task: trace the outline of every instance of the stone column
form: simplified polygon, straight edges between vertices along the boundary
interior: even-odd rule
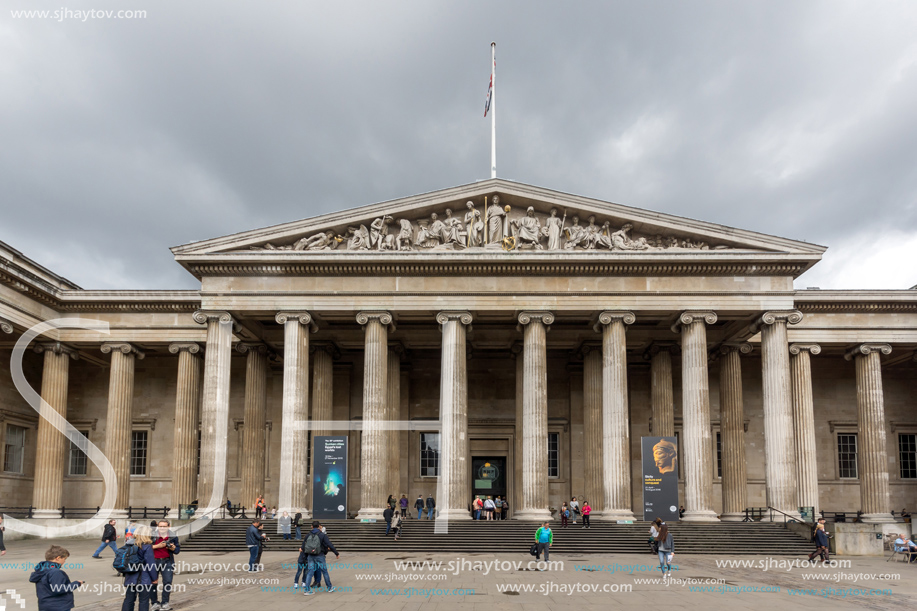
[[[880,354],[888,355],[893,350],[889,344],[866,343],[857,346],[844,355],[847,360],[854,359],[856,369],[858,424],[858,457],[862,515],[862,521],[869,523],[894,522],[890,512],[889,481],[884,403]]]
[[[44,418],[39,418],[38,426],[36,459],[32,505],[36,508],[33,514],[34,518],[59,518],[62,504],[62,491],[66,438]],[[36,352],[44,354],[41,395],[42,400],[65,419],[67,414],[67,405],[69,370],[69,360],[78,358],[77,352],[73,349],[57,342],[38,343],[34,348]]]
[[[224,504],[227,484],[227,453],[232,339],[235,322],[228,312],[198,310],[193,315],[193,319],[200,324],[207,324],[207,337],[201,410],[201,433],[200,472],[198,482],[198,498],[202,509],[214,509]]]
[[[712,473],[713,469],[711,436],[706,331],[706,324],[714,324],[718,316],[713,312],[686,311],[681,313],[678,322],[671,328],[675,333],[681,332],[682,370],[683,429],[680,441],[685,479],[685,512],[682,521],[718,521],[712,502]]]
[[[386,475],[387,489],[386,497],[391,493],[396,499],[400,499],[400,494],[405,491],[400,490],[400,449],[398,441],[400,431],[394,428],[394,423],[400,419],[400,401],[401,359],[404,352],[403,346],[398,342],[389,342],[388,357],[387,386],[387,395],[385,411],[385,419],[392,428],[387,429],[387,471]]]
[[[547,374],[546,333],[554,318],[553,313],[541,311],[524,311],[518,315],[519,324],[524,327],[523,366],[523,445],[522,494],[521,505],[515,515],[517,519],[542,521],[552,519],[549,507],[549,489],[547,455]]]
[[[127,517],[127,509],[130,505],[130,469],[132,418],[132,403],[134,380],[135,359],[144,359],[144,353],[127,342],[102,343],[101,349],[102,353],[111,353],[110,377],[106,423],[105,453],[113,468],[117,479],[117,489],[113,517]]]
[[[327,342],[312,342],[310,346],[313,366],[312,373],[312,392],[311,399],[312,403],[310,420],[312,424],[311,435],[311,442],[312,446],[311,457],[312,464],[309,473],[313,475],[316,455],[316,437],[332,435],[332,431],[329,424],[333,419],[333,394],[334,372],[333,363],[334,359],[339,353],[335,344]],[[314,496],[312,492],[312,479],[311,477],[308,491],[314,508]]]
[[[605,494],[602,464],[604,459],[602,404],[603,367],[601,347],[586,345],[582,349],[584,353],[584,393],[583,397],[584,411],[584,458],[585,472],[584,483],[586,499],[593,508],[592,515],[599,518],[604,508]]]
[[[822,351],[818,344],[796,343],[789,345],[791,373],[791,383],[793,402],[793,414],[797,475],[797,499],[800,507],[813,507],[814,515],[819,515],[818,462],[815,428],[810,355],[817,355]]]
[[[361,446],[361,505],[356,519],[374,519],[381,520],[387,497],[388,445],[389,437],[383,423],[386,419],[388,358],[388,331],[393,322],[391,312],[358,312],[356,319],[363,327],[365,335],[363,407]]]
[[[308,421],[309,395],[309,331],[312,326],[312,316],[307,312],[278,312],[275,316],[275,322],[284,325],[284,349],[280,481],[278,511],[289,511],[292,516],[299,511],[305,518],[309,517],[307,486],[307,464],[308,432],[306,428],[298,428],[306,425]]]
[[[764,426],[765,434],[766,497],[768,506],[795,517],[799,518],[796,488],[796,476],[795,441],[787,333],[787,325],[802,321],[802,312],[795,311],[765,312],[752,328],[752,332],[760,330],[761,334]],[[783,521],[783,516],[773,515],[774,520]]]
[[[267,403],[267,389],[269,369],[268,363],[269,351],[265,344],[244,342],[237,345],[237,351],[247,355],[246,366],[245,401],[244,405],[242,441],[241,498],[240,503],[246,507],[253,507],[257,495],[265,493],[265,434]]]
[[[469,442],[467,432],[468,425],[466,339],[466,325],[470,327],[473,315],[464,311],[439,312],[435,318],[441,326],[442,334],[441,381],[440,392],[441,452],[440,472],[442,496],[440,518],[465,520],[470,518],[467,505],[471,488],[469,480]]]
[[[200,416],[201,378],[200,358],[196,355],[202,350],[197,343],[174,343],[169,346],[170,353],[178,355],[178,367],[173,445],[173,461],[171,499],[171,517],[179,518],[179,505],[186,505],[198,498],[197,489],[197,435]]]
[[[722,451],[722,484],[723,512],[721,519],[725,521],[743,521],[747,506],[747,481],[743,389],[740,354],[749,354],[752,350],[752,345],[745,343],[739,344],[727,344],[720,347],[720,375],[719,384],[721,419]]]
[[[599,316],[596,331],[601,325],[603,337],[602,427],[603,433],[603,475],[605,499],[602,517],[609,520],[634,520],[631,497],[631,467],[627,379],[627,363],[625,325],[635,322],[635,314],[627,311],[603,311]]]
[[[650,360],[651,378],[652,434],[655,436],[674,437],[674,397],[672,367],[672,354],[678,350],[676,345],[664,342],[653,342],[644,355],[644,359]]]

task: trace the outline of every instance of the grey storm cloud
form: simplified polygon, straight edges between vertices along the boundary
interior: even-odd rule
[[[842,259],[828,260],[841,249],[912,243],[911,261],[917,259],[917,18],[917,3],[809,2],[356,2],[343,3],[79,2],[8,0],[0,13],[0,183],[2,191],[1,239],[85,288],[194,288],[196,281],[171,260],[170,246],[488,178],[490,129],[482,111],[490,69],[490,41],[497,40],[498,176],[559,190],[830,246],[819,281],[854,289]],[[147,11],[145,19],[46,19],[15,17],[11,11],[62,8]],[[889,288],[906,288],[917,282],[912,263],[888,276]]]

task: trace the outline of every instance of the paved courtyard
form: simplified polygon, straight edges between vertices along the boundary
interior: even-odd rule
[[[335,592],[318,592],[307,599],[292,589],[296,555],[279,552],[265,552],[263,573],[250,574],[240,569],[247,559],[244,554],[182,553],[176,558],[185,563],[174,582],[185,590],[173,592],[172,606],[176,609],[301,609],[306,604],[318,609],[379,610],[442,609],[508,609],[543,610],[574,607],[578,610],[620,608],[712,609],[839,608],[902,609],[917,608],[917,566],[886,561],[882,558],[837,558],[851,564],[826,568],[790,566],[797,559],[786,557],[750,557],[676,556],[673,561],[678,567],[668,585],[661,583],[652,555],[553,555],[550,560],[564,564],[541,571],[527,565],[532,558],[515,554],[479,554],[473,555],[400,553],[393,541],[391,554],[350,555],[343,549],[341,559],[328,558]],[[69,577],[87,581],[87,591],[76,593],[76,606],[81,609],[118,609],[121,601],[120,580],[111,568],[112,552],[106,549],[103,561],[89,558],[97,543],[90,541],[64,541],[71,553]],[[32,540],[9,542],[7,555],[0,559],[0,591],[14,590],[23,597],[26,611],[38,609],[33,586],[27,581],[32,569],[21,564],[40,561],[49,542]],[[6,595],[6,610],[22,609]],[[402,563],[418,562],[413,568]]]

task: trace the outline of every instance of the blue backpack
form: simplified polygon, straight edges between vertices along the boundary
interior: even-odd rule
[[[112,566],[119,574],[132,574],[140,571],[141,558],[140,553],[140,547],[134,544],[127,544],[117,550],[115,556]]]

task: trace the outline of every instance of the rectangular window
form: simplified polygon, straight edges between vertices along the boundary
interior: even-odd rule
[[[69,444],[69,475],[74,476],[83,476],[87,475],[87,469],[88,465],[87,456],[76,444],[68,440]],[[89,437],[89,430],[85,431],[79,431],[83,436]]]
[[[913,479],[917,478],[917,435],[913,434],[899,434],[898,438],[899,444],[899,457],[900,479]]]
[[[559,477],[559,433],[550,432],[552,433],[548,433],[548,477],[555,478]]]
[[[6,430],[6,436],[4,452],[4,459],[3,470],[6,472],[16,473],[20,474],[23,473],[23,466],[26,431],[24,427],[8,424]]]
[[[147,459],[148,437],[148,431],[132,431],[131,446],[130,476],[145,476],[147,473]]]
[[[440,452],[440,433],[420,433],[420,477],[438,477]]]
[[[838,434],[837,438],[838,450],[838,469],[840,478],[855,479],[858,477],[857,464],[857,434]]]
[[[716,475],[718,478],[722,478],[722,437],[721,432],[717,432],[716,435]]]

